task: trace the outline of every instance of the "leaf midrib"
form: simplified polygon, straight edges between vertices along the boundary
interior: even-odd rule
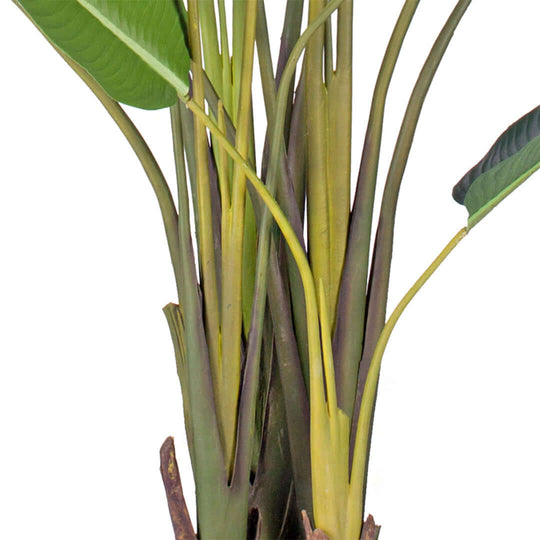
[[[131,50],[175,89],[180,97],[184,97],[188,95],[189,89],[188,85],[183,81],[167,66],[147,50],[128,35],[117,25],[101,11],[87,0],[78,0],[76,1],[110,31]]]

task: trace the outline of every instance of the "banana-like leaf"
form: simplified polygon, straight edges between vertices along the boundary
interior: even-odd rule
[[[145,109],[156,109],[174,105],[178,95],[184,96],[188,93],[190,59],[179,4],[174,0],[19,0],[17,2],[50,40],[76,62],[86,69],[113,99],[129,105]]]
[[[484,158],[469,171],[453,189],[453,197],[459,204],[464,204],[469,213],[468,228],[470,229],[482,219],[498,204],[536,171],[540,168],[540,107],[537,107],[513,124],[500,136]]]

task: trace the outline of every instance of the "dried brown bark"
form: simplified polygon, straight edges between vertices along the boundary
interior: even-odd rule
[[[306,512],[302,510],[302,518],[306,540],[330,540],[323,531],[317,529],[313,530],[308,516]],[[376,525],[373,516],[370,514],[363,526],[360,540],[377,540],[379,535],[380,527]]]
[[[311,524],[308,516],[306,512],[302,510],[302,517],[304,529],[306,540],[330,540],[323,531],[319,529],[312,530]]]
[[[370,514],[367,519],[362,528],[362,532],[360,540],[377,540],[379,535],[380,527],[376,525],[373,516]]]
[[[172,522],[175,536],[175,540],[196,540],[197,538],[192,525],[183,494],[180,475],[175,453],[174,441],[172,437],[168,437],[163,444],[160,450],[160,469],[165,489]]]

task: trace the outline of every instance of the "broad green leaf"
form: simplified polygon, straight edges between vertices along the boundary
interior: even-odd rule
[[[112,98],[123,103],[145,109],[156,109],[174,105],[178,95],[186,96],[189,88],[189,54],[178,4],[173,0],[19,0],[18,2],[34,22],[53,43],[89,72]]]
[[[470,229],[488,214],[491,210],[535,172],[540,168],[540,107],[537,107],[512,125],[500,136],[484,158],[469,171],[454,188],[453,197],[459,204],[464,204],[469,213],[468,228]]]

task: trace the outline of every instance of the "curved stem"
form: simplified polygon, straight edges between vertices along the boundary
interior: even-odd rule
[[[404,40],[420,0],[407,0],[403,7],[390,39],[379,73],[373,96],[368,126],[366,132],[353,209],[351,214],[350,229],[339,293],[333,344],[338,393],[338,402],[341,409],[350,417],[353,413],[358,369],[362,353],[367,281],[369,263],[370,241],[375,191],[381,144],[386,100],[391,80]]]
[[[165,228],[167,240],[179,296],[185,282],[182,277],[181,264],[182,255],[179,244],[178,235],[178,216],[172,195],[166,180],[156,160],[141,134],[121,106],[106,93],[90,74],[50,42],[53,47],[69,66],[73,69],[99,100],[120,129],[142,165],[157,198]]]
[[[460,0],[451,14],[436,40],[421,71],[410,98],[397,141],[391,163],[384,191],[373,256],[373,260],[369,286],[369,294],[364,348],[362,360],[367,368],[385,321],[393,243],[395,216],[401,183],[404,174],[420,115],[426,96],[439,66],[456,29],[472,0]],[[359,377],[357,406],[361,398],[363,382]]]
[[[273,217],[281,230],[298,266],[305,292],[308,323],[308,347],[313,379],[322,381],[321,349],[319,337],[317,301],[312,273],[305,252],[287,218],[273,197],[276,187],[283,143],[283,132],[287,107],[288,91],[293,80],[297,63],[307,43],[316,30],[344,0],[333,0],[320,13],[299,38],[292,51],[282,76],[276,104],[276,118],[273,130],[272,147],[267,184],[264,185],[246,161],[231,144],[216,124],[197,103],[189,99],[185,100],[186,105],[206,126],[242,170],[265,204],[259,232],[259,246],[257,260],[258,300],[254,302],[252,324],[256,328],[250,332],[249,359],[246,363],[246,380],[250,374],[249,384],[245,383],[242,397],[249,405],[239,421],[237,447],[243,455],[236,457],[236,462],[242,465],[238,474],[235,469],[233,481],[235,485],[244,486],[247,480],[249,456],[244,438],[249,436],[249,427],[252,423],[256,396],[257,368],[251,369],[249,364],[256,363],[259,354],[262,337],[262,325],[261,321],[264,316],[264,303],[266,299],[267,272],[270,241],[270,228]],[[311,392],[315,395],[321,392]]]
[[[367,377],[361,405],[355,443],[349,498],[349,504],[348,517],[357,514],[359,522],[363,513],[367,466],[369,451],[369,444],[382,358],[391,334],[398,320],[409,303],[447,257],[467,234],[466,226],[456,234],[432,263],[410,289],[396,307],[384,327],[376,346]],[[357,512],[360,507],[363,512]]]
[[[306,307],[308,323],[308,343],[312,378],[319,378],[322,382],[321,346],[319,338],[319,323],[316,292],[312,272],[306,255],[293,229],[283,212],[265,184],[259,179],[254,171],[230,143],[215,123],[206,114],[204,110],[191,100],[186,100],[186,106],[203,121],[213,135],[219,140],[223,147],[241,168],[252,185],[265,204],[281,231],[298,266],[303,283],[306,300]],[[237,480],[241,485],[246,479],[247,467],[242,467],[240,476]],[[246,419],[246,424],[242,430],[243,436],[249,437],[249,431],[248,426],[252,424]],[[247,459],[247,454],[242,457]],[[312,396],[316,393],[312,392]]]

